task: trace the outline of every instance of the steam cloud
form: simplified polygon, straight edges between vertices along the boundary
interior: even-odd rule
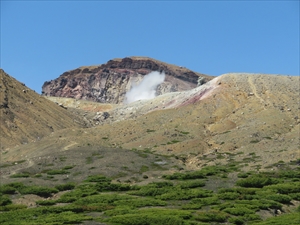
[[[155,71],[145,75],[144,79],[138,85],[134,86],[131,87],[130,91],[127,92],[125,96],[125,103],[130,103],[139,100],[151,99],[155,97],[156,90],[157,86],[163,82],[165,78],[165,74],[164,72],[160,73]]]

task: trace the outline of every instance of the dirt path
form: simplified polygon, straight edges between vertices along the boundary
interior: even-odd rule
[[[79,143],[75,142],[72,142],[72,143],[64,147],[64,150],[68,150],[69,149],[73,146]]]
[[[34,161],[31,159],[27,159],[26,162],[14,164],[14,165],[2,168],[1,169],[1,178],[9,178],[9,176],[16,174],[21,170],[26,169],[24,168],[28,168],[34,165]]]
[[[248,78],[248,82],[250,86],[251,90],[252,88],[252,93],[255,94],[253,95],[259,99],[264,109],[266,109],[264,105],[265,101],[263,98],[261,98],[257,92],[256,85],[254,85],[253,81],[254,80],[252,79],[257,77],[249,76]]]

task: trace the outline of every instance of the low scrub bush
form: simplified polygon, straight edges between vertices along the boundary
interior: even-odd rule
[[[205,174],[203,172],[199,171],[196,171],[194,172],[180,173],[178,172],[171,175],[164,175],[163,178],[170,180],[182,180],[193,179],[206,178]]]
[[[57,193],[59,191],[55,188],[44,187],[38,186],[29,186],[24,188],[20,190],[19,190],[21,194],[33,194],[43,197],[48,197],[52,196],[53,193]]]
[[[123,215],[118,215],[106,220],[108,222],[110,222],[114,224],[125,225],[155,225],[159,224],[170,225],[179,225],[188,224],[188,223],[184,221],[184,219],[177,217],[179,216],[165,215],[159,215],[149,214],[144,215],[130,214],[127,214]]]
[[[234,200],[239,198],[240,196],[240,194],[236,192],[224,192],[226,193],[222,193],[218,194],[218,197],[223,200]]]
[[[48,170],[47,173],[49,175],[57,175],[64,174],[68,174],[71,172],[61,169],[63,170]]]
[[[164,206],[168,204],[164,201],[158,200],[159,199],[147,198],[134,198],[132,199],[118,200],[114,202],[115,205],[120,206],[127,206],[135,208],[137,208],[149,206]]]
[[[184,204],[181,208],[181,209],[186,210],[196,210],[201,209],[204,205],[201,203],[186,203],[188,204]]]
[[[275,201],[281,203],[285,204],[289,204],[292,199],[290,196],[282,194],[271,194],[273,195],[269,195],[265,196],[266,199]]]
[[[146,132],[150,133],[151,132],[155,132],[155,130],[147,129]]]
[[[167,193],[173,189],[168,187],[160,188],[148,186],[144,186],[146,187],[142,187],[138,190],[136,190],[128,192],[128,194],[140,196],[157,196],[161,195],[165,193]]]
[[[148,185],[153,186],[154,186],[158,188],[169,187],[171,187],[175,185],[171,182],[167,181],[162,181],[164,182],[153,182]]]
[[[92,175],[88,177],[85,181],[86,182],[111,182],[111,179],[106,177],[102,175]]]
[[[211,207],[214,209],[221,210],[221,211],[234,208],[235,209],[242,209],[246,208],[246,210],[249,210],[253,213],[259,210],[260,209],[259,204],[258,202],[246,201],[247,200],[243,200],[239,201],[235,201],[225,202],[221,204],[214,206]]]
[[[89,196],[79,199],[74,203],[79,204],[83,204],[100,203],[112,203],[116,201],[124,200],[135,199],[133,198],[135,197],[126,195],[110,194],[99,194],[97,195]]]
[[[205,181],[201,180],[193,180],[191,181],[187,181],[180,183],[179,184],[180,188],[184,189],[193,188],[201,187],[205,186]]]
[[[191,212],[180,210],[172,209],[144,209],[142,210],[137,210],[131,211],[131,213],[130,214],[118,215],[112,217],[105,220],[107,222],[114,223],[112,224],[127,225],[156,225],[160,224],[169,225],[181,225],[196,224],[191,222],[187,221],[188,219],[192,218],[192,216]]]
[[[260,222],[256,222],[255,225],[298,225],[300,222],[299,216],[299,212],[294,212],[296,213],[289,213],[281,215],[277,217],[273,217],[269,218],[264,221]]]
[[[35,204],[46,206],[55,205],[56,203],[56,201],[54,200],[40,200],[35,202],[37,203]]]
[[[26,186],[22,183],[18,182],[13,182],[15,183],[11,183],[1,186],[0,190],[2,190],[2,193],[13,194],[17,191],[21,193],[22,194],[34,194],[43,197],[48,197],[52,196],[53,193],[57,193],[59,191],[55,188],[53,188],[38,186]]]
[[[8,196],[4,195],[1,194],[0,197],[0,206],[5,206],[11,204],[12,202]]]
[[[16,192],[16,188],[6,185],[4,185],[0,187],[0,193],[5,194],[14,194]]]
[[[61,203],[70,203],[76,201],[80,195],[76,195],[77,193],[76,194],[73,192],[71,193],[66,193],[61,196],[57,201],[56,199],[56,202]]]
[[[227,208],[223,210],[223,211],[232,215],[238,216],[242,216],[246,214],[254,214],[255,212],[255,211],[250,209],[246,207],[236,205],[236,207],[232,208]]]
[[[0,225],[7,225],[16,224],[20,225],[37,224],[41,225],[54,224],[78,224],[85,220],[91,220],[92,218],[88,216],[82,214],[78,214],[70,211],[60,211],[65,209],[62,207],[42,207],[38,208],[26,209],[15,210],[7,212],[1,214],[0,221]]]
[[[214,210],[211,210],[207,212],[198,212],[195,217],[195,220],[205,222],[215,222],[222,223],[226,222],[229,216],[227,213],[222,212]]]
[[[0,207],[0,211],[11,211],[23,209],[26,209],[27,207],[26,205],[14,204],[7,204],[9,205],[1,206]]]
[[[60,191],[71,190],[75,188],[75,184],[73,183],[68,183],[64,184],[57,185],[54,187]]]
[[[191,203],[200,203],[204,205],[216,205],[220,203],[220,199],[218,197],[214,195],[215,196],[203,198],[195,198],[191,200]]]
[[[165,193],[167,193],[174,189],[173,187],[173,183],[171,182],[154,182],[147,185],[139,187],[133,187],[130,189],[138,189],[128,192],[128,194],[142,196],[156,196],[161,195]]]
[[[247,178],[249,175],[249,173],[243,172],[239,173],[238,173],[237,177],[238,175],[238,178]]]
[[[30,177],[30,174],[28,173],[17,173],[19,174],[14,174],[9,177],[11,178],[25,178]]]
[[[17,190],[19,190],[25,187],[25,185],[23,183],[19,182],[14,182],[12,183],[11,183],[3,185],[3,186],[8,187],[12,187],[16,189]]]
[[[253,175],[249,177],[244,179],[238,180],[236,183],[236,185],[243,187],[248,187],[261,188],[265,186],[278,183],[278,180],[273,178],[271,178],[264,176],[257,175]]]
[[[218,190],[218,194],[232,192],[238,193],[242,195],[252,195],[256,194],[257,189],[258,190],[262,190],[259,188],[250,188],[238,187],[234,187],[232,188],[222,188]]]
[[[184,204],[182,207],[182,209],[200,209],[204,206],[209,206],[216,205],[220,204],[220,199],[216,196],[211,196],[213,197],[201,198],[195,198],[191,200],[188,204]]]
[[[80,185],[70,192],[64,193],[57,201],[57,202],[64,203],[70,203],[76,201],[76,200],[81,198],[84,197],[98,194],[98,192],[96,189],[94,184],[89,184],[85,185]]]
[[[272,200],[264,199],[255,199],[251,200],[240,200],[239,203],[242,204],[248,205],[248,208],[252,206],[258,207],[260,209],[270,209],[268,208],[275,209],[280,209],[282,208],[282,204],[278,202]]]
[[[243,217],[230,217],[228,221],[233,224],[238,225],[242,225],[246,222],[245,221]]]
[[[132,207],[125,205],[119,205],[115,207],[112,209],[108,210],[107,209],[104,213],[105,216],[109,216],[110,217],[118,215],[131,214],[132,214],[135,209],[132,209]]]
[[[298,170],[286,170],[284,171],[279,171],[278,177],[283,178],[300,178],[300,171]]]
[[[127,184],[119,184],[104,182],[100,182],[102,183],[97,183],[95,186],[97,191],[101,192],[108,191],[127,191],[131,189],[131,186]]]
[[[209,197],[212,196],[212,192],[202,189],[180,189],[176,190],[176,189],[174,190],[170,190],[170,191],[159,196],[157,197],[160,198],[162,200],[187,200],[195,198]]]
[[[285,194],[296,193],[300,193],[300,182],[290,182],[286,183],[282,183],[268,186],[263,189],[269,189],[275,191],[276,193]]]
[[[255,223],[262,220],[258,214],[247,214],[242,217],[247,221],[252,221],[250,222],[254,224],[254,220],[255,222]]]
[[[291,198],[295,200],[300,201],[300,193],[292,193],[288,194]]]
[[[70,166],[66,166],[62,169],[64,170],[68,170],[74,168],[76,166],[74,166],[68,165]]]

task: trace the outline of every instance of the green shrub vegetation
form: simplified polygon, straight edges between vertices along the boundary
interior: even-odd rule
[[[59,191],[55,188],[53,188],[38,186],[29,186],[18,190],[22,194],[33,194],[37,195],[41,197],[51,197],[53,194],[58,192]]]
[[[229,217],[229,215],[227,213],[221,212],[214,210],[209,210],[211,211],[204,212],[200,212],[195,216],[195,220],[205,222],[215,222],[222,223],[226,222]]]
[[[238,162],[222,165],[208,166],[196,171],[182,172],[169,175],[164,175],[162,181],[139,185],[132,185],[125,183],[115,182],[110,178],[100,174],[88,176],[84,181],[78,184],[72,183],[60,183],[52,187],[29,185],[18,182],[0,185],[0,224],[42,224],[84,224],[84,221],[92,220],[101,223],[114,225],[152,225],[165,224],[178,225],[231,224],[256,224],[260,225],[269,224],[299,224],[300,206],[293,209],[293,200],[300,200],[300,192],[299,169],[291,168],[287,165],[277,171],[267,172],[240,172]],[[28,209],[25,205],[14,204],[12,200],[27,194],[34,194],[44,198],[36,201],[37,207]],[[212,180],[222,179],[227,182],[234,173],[237,180],[231,180],[231,184],[222,188],[218,186],[210,188]],[[277,210],[281,210],[284,214],[264,220],[259,215],[260,210],[267,210],[272,213]],[[48,170],[46,174],[59,175],[61,171],[68,172],[74,166],[66,166],[62,169],[56,170]],[[144,176],[143,172],[150,171],[150,167],[141,166],[139,175]],[[290,213],[284,213],[285,205],[290,205]],[[58,198],[50,199],[54,194],[63,191]],[[91,212],[100,212],[91,218]]]
[[[60,191],[71,190],[75,188],[75,184],[73,183],[68,183],[64,184],[57,185],[54,187]]]
[[[155,132],[155,130],[147,129],[146,132],[150,133],[151,132]]]
[[[71,166],[66,166],[62,169],[64,170],[68,170],[74,168],[76,166],[73,166],[69,165]]]
[[[4,206],[0,206],[0,211],[11,211],[23,209],[26,209],[27,207],[26,205],[16,204],[8,204]]]
[[[271,178],[263,175],[257,174],[259,175],[253,175],[249,177],[240,180],[235,183],[239,186],[244,187],[253,187],[260,188],[268,185],[275,184],[279,182],[277,179]]]
[[[14,174],[9,177],[11,178],[25,178],[30,177],[30,174],[28,173],[17,173],[19,174]]]
[[[277,217],[275,217],[269,218],[264,221],[256,223],[254,224],[259,225],[295,225],[300,224],[300,216],[299,212],[295,212],[293,213],[281,215]]]
[[[54,205],[56,204],[56,201],[54,200],[39,200],[35,202],[37,203],[35,204],[47,206]]]
[[[4,185],[0,187],[0,193],[3,194],[15,194],[16,190],[17,189],[11,186],[5,185]]]
[[[12,203],[11,199],[7,196],[5,195],[0,195],[0,206],[4,206],[8,205]]]
[[[38,224],[42,225],[51,224],[74,224],[79,223],[84,220],[91,220],[92,218],[83,214],[79,214],[69,211],[64,211],[63,207],[60,207],[63,209],[55,210],[55,207],[47,208],[44,207],[42,208],[22,209],[10,211],[8,212],[2,213],[0,218],[0,222],[2,225],[21,224],[19,225]]]
[[[50,175],[56,175],[65,174],[69,174],[70,172],[63,169],[59,170],[51,170],[47,171],[47,174]]]

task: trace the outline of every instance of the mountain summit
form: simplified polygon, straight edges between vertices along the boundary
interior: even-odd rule
[[[199,77],[203,77],[203,82],[206,82],[214,78],[209,76],[192,71],[184,67],[169,64],[147,57],[125,57],[127,58],[110,60],[105,64],[94,66],[85,66],[64,73],[54,80],[45,82],[42,88],[42,94],[46,96],[60,97],[64,97],[87,100],[103,103],[121,103],[124,101],[125,95],[130,89],[133,86],[141,82],[144,76],[154,71],[163,72],[165,73],[165,81],[159,85],[156,90],[156,95],[160,95],[165,93],[189,90],[196,87]]]

